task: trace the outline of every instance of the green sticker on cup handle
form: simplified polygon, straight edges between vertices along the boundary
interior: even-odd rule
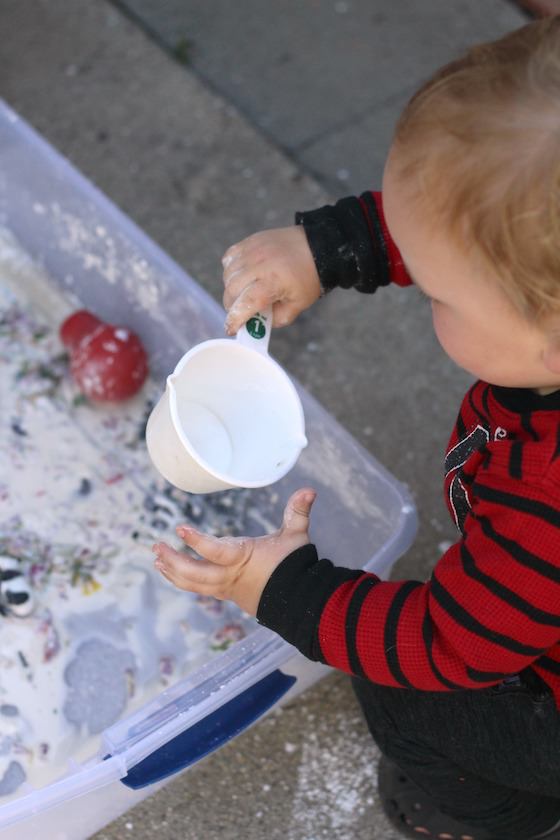
[[[272,308],[267,308],[256,313],[250,317],[237,334],[237,341],[246,346],[265,354],[268,352],[272,321]]]
[[[246,322],[245,327],[250,336],[255,339],[261,339],[265,337],[266,333],[266,326],[265,321],[260,313],[256,313],[256,315],[251,318]]]

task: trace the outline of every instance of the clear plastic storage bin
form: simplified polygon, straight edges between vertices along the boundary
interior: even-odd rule
[[[149,353],[152,372],[162,383],[186,349],[200,341],[223,335],[223,311],[212,298],[119,210],[9,108],[0,102],[0,223],[11,230],[31,257],[39,262],[62,288],[69,283],[84,305],[110,321],[123,320],[140,335]],[[24,786],[21,796],[0,805],[0,838],[7,840],[38,836],[53,840],[76,840],[89,836],[165,783],[167,779],[226,742],[277,704],[291,698],[325,674],[328,668],[308,661],[282,639],[256,624],[252,633],[161,694],[156,699],[103,732],[97,754],[83,764],[72,763],[64,777],[39,790]],[[278,484],[278,520],[290,491],[308,483],[319,491],[311,530],[333,558],[348,560],[348,544],[354,564],[386,577],[396,559],[409,548],[416,530],[416,512],[407,491],[307,393],[300,387],[309,442],[294,471]]]

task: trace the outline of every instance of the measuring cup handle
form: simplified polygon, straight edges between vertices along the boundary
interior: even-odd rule
[[[246,346],[256,350],[267,355],[270,338],[270,334],[272,326],[272,308],[270,307],[258,312],[247,321],[238,331],[236,337],[237,341]]]

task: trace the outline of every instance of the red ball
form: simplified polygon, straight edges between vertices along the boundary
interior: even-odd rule
[[[71,350],[79,344],[81,340],[93,332],[96,328],[102,324],[102,321],[89,311],[84,309],[75,312],[64,320],[59,330],[59,335],[63,344]]]
[[[135,395],[141,388],[148,374],[148,366],[146,353],[137,335],[125,327],[106,324],[102,322],[86,310],[81,310],[73,315],[62,324],[60,331],[61,338],[71,351],[70,368],[73,377],[80,390],[90,399],[98,401],[118,401],[127,399]]]

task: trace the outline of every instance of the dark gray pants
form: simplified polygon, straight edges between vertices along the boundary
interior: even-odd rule
[[[372,735],[382,752],[393,761],[449,815],[496,840],[526,840],[545,831],[560,819],[560,716],[550,691],[531,669],[508,683],[479,691],[429,692],[384,687],[357,678],[353,679],[354,688]]]

